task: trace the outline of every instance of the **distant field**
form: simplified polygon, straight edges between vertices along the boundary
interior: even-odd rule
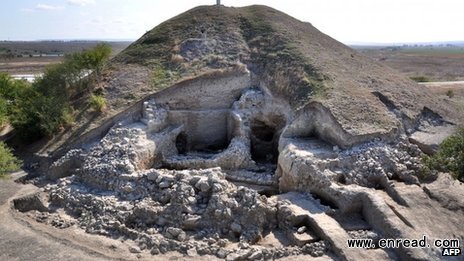
[[[395,69],[409,77],[423,77],[431,81],[460,81],[464,80],[464,47],[460,46],[423,46],[415,47],[411,46],[405,47],[374,47],[365,46],[354,48],[370,57]]]
[[[422,83],[423,87],[428,89],[451,106],[460,113],[464,113],[464,81],[464,51],[464,47],[458,46],[436,46],[432,47],[428,46],[409,47],[375,47],[367,46],[359,47],[358,45],[355,49],[379,62],[387,65],[393,68],[411,78],[420,79],[427,81],[440,82],[443,83]],[[450,81],[462,81],[460,82],[448,82]]]
[[[422,55],[446,56],[454,56],[456,55],[464,57],[464,47],[410,47],[406,48],[400,48],[398,51],[405,54]]]
[[[431,81],[460,81],[464,80],[464,46],[396,46],[392,47],[364,46],[356,46],[355,49],[364,54],[399,71],[409,77],[422,77]],[[0,41],[0,72],[6,72],[12,74],[37,74],[43,72],[46,66],[60,62],[66,54],[91,48],[101,42],[93,41],[49,41],[27,42]],[[131,42],[107,42],[113,47],[113,55],[115,55],[127,47]]]
[[[102,42],[94,41],[38,41],[36,42],[0,41],[0,72],[5,72],[11,74],[35,74],[42,73],[47,66],[60,62],[65,54],[67,54],[92,48]],[[113,50],[113,56],[120,52],[128,46],[131,42],[106,42],[111,45]]]

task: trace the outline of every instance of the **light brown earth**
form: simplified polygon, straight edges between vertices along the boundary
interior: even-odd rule
[[[69,42],[51,41],[34,41],[28,42],[2,41],[0,44],[0,73],[2,72],[14,75],[19,74],[39,74],[44,72],[47,67],[62,61],[65,54],[69,54],[75,52],[91,48],[101,42],[93,41],[73,41]],[[128,46],[130,42],[108,42],[111,46],[113,50],[113,56],[121,51]],[[48,54],[59,54],[59,56],[45,56]],[[10,55],[5,54],[5,50],[11,51]],[[32,57],[28,56],[31,54],[36,55]],[[36,56],[42,54],[44,56]]]
[[[457,81],[464,80],[464,51],[463,47],[429,47],[431,48],[419,47],[396,48],[388,47],[354,47],[359,51],[364,54],[381,63],[391,67],[408,77],[420,76],[424,76],[428,78],[432,81]]]
[[[43,73],[46,67],[51,65],[56,64],[62,61],[63,57],[35,57],[31,58],[27,57],[22,57],[20,58],[4,59],[0,59],[0,72],[4,72],[12,75],[21,74],[38,74]]]
[[[437,95],[445,102],[453,106],[458,113],[464,115],[464,81],[450,81],[448,82],[435,82],[421,83],[421,85],[428,89],[433,93]],[[463,125],[462,121],[460,125]]]

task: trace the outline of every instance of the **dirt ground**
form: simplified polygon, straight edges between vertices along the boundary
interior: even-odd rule
[[[464,81],[457,81],[453,82],[437,82],[421,83],[424,87],[429,89],[439,97],[454,107],[457,112],[464,114]],[[461,123],[462,126],[464,123]]]
[[[452,105],[456,110],[464,115],[464,51],[456,47],[449,48],[443,47],[426,48],[422,47],[414,48],[410,47],[406,48],[378,47],[354,47],[357,51],[362,53],[377,61],[390,67],[409,77],[424,77],[432,82],[419,83],[425,88],[429,89],[441,99]]]
[[[36,74],[43,73],[46,67],[61,62],[63,59],[64,55],[83,50],[92,48],[100,42],[96,41],[72,41],[68,42],[52,41],[23,42],[5,41],[0,43],[0,73],[3,72],[11,74]],[[107,42],[111,45],[113,52],[113,56],[120,52],[130,44],[130,42]],[[10,56],[5,55],[5,51],[10,52]]]
[[[0,72],[5,72],[11,74],[38,74],[43,72],[47,66],[53,65],[62,61],[63,57],[31,57],[33,58],[25,57],[20,57],[22,58],[2,59],[0,61]]]
[[[406,50],[400,50],[388,48],[355,48],[360,52],[379,62],[395,69],[409,77],[420,76],[424,76],[430,79],[430,81],[460,81],[464,80],[464,51],[444,49],[436,48],[437,49],[410,48]]]
[[[451,96],[453,97],[457,96],[464,97],[464,81],[456,81],[452,82],[440,82],[420,83],[430,89],[433,92],[439,95],[447,95],[451,90],[452,92]]]

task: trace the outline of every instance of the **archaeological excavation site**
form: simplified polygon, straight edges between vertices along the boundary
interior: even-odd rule
[[[463,122],[464,115],[457,114],[455,109],[409,79],[325,35],[311,25],[265,6],[235,8],[220,6],[201,6],[188,11],[161,24],[148,32],[109,62],[102,73],[102,80],[94,87],[108,100],[108,110],[102,113],[84,112],[84,120],[62,135],[54,137],[36,155],[34,169],[22,180],[29,188],[28,193],[12,199],[12,212],[15,217],[32,226],[48,231],[48,237],[58,237],[103,259],[160,260],[221,260],[442,260],[442,249],[435,247],[410,247],[382,248],[378,243],[380,239],[421,239],[425,234],[430,244],[437,239],[464,239],[464,186],[447,172],[423,176],[422,154],[434,154],[440,143]],[[362,248],[348,247],[349,239],[371,239],[372,245]]]

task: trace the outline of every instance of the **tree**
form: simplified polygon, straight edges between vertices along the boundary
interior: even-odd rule
[[[105,63],[110,57],[112,50],[110,45],[105,43],[101,43],[94,47],[93,49],[85,51],[79,53],[75,53],[71,55],[70,59],[77,62],[79,65],[79,67],[94,71],[98,80],[102,71]]]
[[[22,91],[10,108],[11,113],[9,117],[9,120],[16,132],[21,138],[27,141],[32,141],[47,135],[51,132],[46,130],[41,127],[44,123],[45,119],[42,115],[48,115],[48,110],[51,106],[45,104],[44,96],[40,94],[31,87]],[[54,108],[61,108],[55,103]],[[45,123],[50,127],[50,124]]]
[[[97,74],[100,74],[103,67],[106,62],[110,57],[111,53],[111,46],[108,44],[102,43],[104,44],[99,44],[94,48],[87,53],[88,59],[91,66],[91,69],[94,69]]]
[[[30,85],[27,81],[23,80],[16,80],[12,78],[12,77],[5,73],[0,73],[0,97],[1,97],[8,101],[14,101],[14,100],[18,95],[21,90],[21,89],[25,88]]]

